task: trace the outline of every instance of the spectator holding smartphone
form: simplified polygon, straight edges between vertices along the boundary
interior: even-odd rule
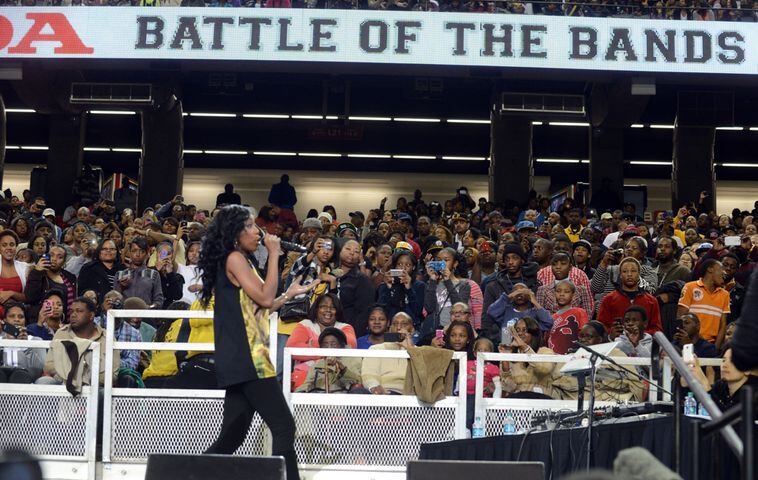
[[[157,255],[157,260],[155,268],[159,274],[164,299],[162,307],[164,308],[175,301],[181,299],[183,295],[184,278],[176,272],[177,266],[174,260],[173,249],[172,244],[168,242],[162,242],[156,247]]]
[[[676,330],[674,334],[674,345],[681,347],[688,344],[693,344],[693,353],[699,358],[715,358],[719,356],[718,352],[714,344],[700,337],[700,329],[701,325],[698,316],[692,313],[686,313],[679,318],[676,323]],[[725,344],[729,343],[725,340]]]
[[[45,350],[41,349],[18,347],[5,347],[0,349],[0,383],[31,384],[41,375],[44,364]],[[26,327],[26,312],[23,304],[11,303],[6,306],[6,318],[0,321],[0,338],[11,340],[41,340],[41,338],[28,334]]]
[[[164,302],[164,296],[160,276],[156,270],[148,269],[145,265],[148,253],[148,246],[146,240],[139,237],[133,239],[130,244],[130,268],[118,272],[116,280],[115,289],[121,293],[126,297],[139,297],[149,306],[153,308],[161,308]]]
[[[38,305],[42,298],[43,293],[54,288],[65,293],[65,297],[64,301],[68,309],[77,295],[77,279],[75,275],[63,269],[66,259],[66,250],[62,247],[57,245],[50,248],[49,253],[42,256],[36,264],[29,272],[24,292],[27,298],[26,303],[33,306]]]
[[[43,295],[42,300],[41,307],[38,312],[36,323],[27,325],[27,333],[45,340],[52,340],[55,333],[62,325],[65,313],[63,300],[64,296],[62,292],[55,290],[49,290]]]

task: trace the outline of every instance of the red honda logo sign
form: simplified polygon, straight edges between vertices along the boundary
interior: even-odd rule
[[[25,17],[33,22],[19,42],[14,46],[8,47],[8,53],[25,55],[37,53],[36,43],[43,42],[52,42],[60,44],[53,49],[55,54],[71,55],[94,54],[94,48],[86,46],[80,38],[64,14],[60,13],[27,13]],[[14,34],[14,25],[5,17],[0,14],[0,51],[8,46],[12,41]],[[46,28],[53,33],[42,33]]]

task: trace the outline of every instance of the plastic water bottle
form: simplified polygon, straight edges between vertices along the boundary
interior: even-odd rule
[[[692,392],[690,392],[686,398],[684,402],[684,415],[689,416],[693,416],[697,414],[697,403]]]
[[[706,417],[710,418],[710,416],[706,409],[705,410],[704,404],[700,403],[698,407],[698,415],[702,417]]]
[[[503,433],[506,435],[511,435],[516,434],[516,424],[512,414],[508,411],[503,427]]]
[[[484,424],[481,419],[481,417],[477,416],[472,426],[472,438],[481,438],[485,436],[485,429]]]

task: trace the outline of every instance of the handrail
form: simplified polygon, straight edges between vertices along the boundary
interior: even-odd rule
[[[285,398],[292,409],[291,373],[292,369],[292,356],[327,357],[327,356],[361,358],[396,358],[409,359],[410,357],[407,351],[403,350],[343,349],[300,348],[286,347],[284,351],[283,382],[283,391]],[[455,437],[459,439],[466,437],[466,390],[466,379],[467,355],[463,352],[453,352],[453,361],[457,361],[459,365],[458,386],[458,395],[454,396],[457,404],[456,410],[455,431]]]
[[[88,390],[88,404],[85,427],[85,453],[84,457],[87,464],[88,478],[96,478],[96,458],[98,403],[100,362],[100,343],[95,341],[87,348],[92,351],[92,365],[90,375],[90,384]],[[0,339],[0,347],[31,348],[50,349],[53,340],[18,340]],[[56,387],[67,394],[64,386],[44,386],[31,384],[32,386],[24,385],[24,388],[29,388],[28,393],[33,394],[36,389],[47,390],[51,387]]]

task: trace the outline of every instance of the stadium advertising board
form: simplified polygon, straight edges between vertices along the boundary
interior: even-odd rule
[[[40,8],[7,7],[0,11],[0,58],[50,58],[137,59],[325,62],[505,67],[717,74],[758,74],[758,23],[673,21],[659,20],[423,12],[385,12],[354,10],[96,7]]]

